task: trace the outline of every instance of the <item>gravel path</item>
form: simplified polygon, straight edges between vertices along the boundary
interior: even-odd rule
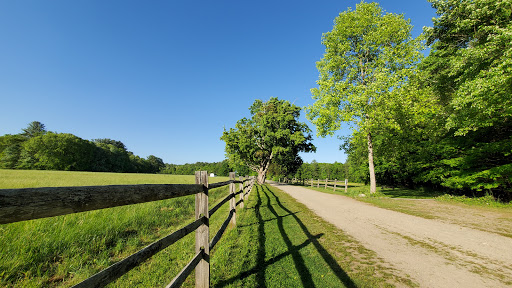
[[[345,232],[353,237],[367,248],[376,252],[378,256],[397,270],[408,276],[421,287],[512,287],[512,239],[504,236],[429,219],[422,218],[384,209],[360,202],[348,197],[323,193],[300,187],[271,183],[301,202],[327,221],[332,223]]]

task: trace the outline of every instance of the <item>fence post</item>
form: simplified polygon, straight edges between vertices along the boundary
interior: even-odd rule
[[[325,189],[327,189],[328,179],[329,178],[326,178],[325,183]]]
[[[334,180],[334,185],[333,192],[335,192],[337,183],[337,179]]]
[[[311,187],[313,187],[313,179],[311,177]]]
[[[235,184],[233,183],[231,183],[229,187],[231,196],[233,197],[230,200],[230,214],[232,210],[233,212],[233,216],[230,222],[232,224],[235,226],[236,226],[236,207],[235,190]],[[235,179],[235,172],[229,172],[229,176],[230,180],[234,181]]]
[[[248,199],[250,186],[250,180],[246,182],[244,183],[246,183],[245,188],[248,191],[244,192],[245,197],[245,201],[249,200]],[[249,179],[249,176],[247,175],[244,177],[247,179]]]
[[[239,176],[239,182],[240,180],[239,189],[240,194],[239,198],[241,202],[240,205],[241,208],[244,208],[244,201],[243,197],[244,191],[243,186],[244,188],[243,181],[243,177],[241,176]]]
[[[348,185],[348,179],[345,179],[345,193],[347,193]]]
[[[317,179],[317,188],[319,188],[319,183],[320,183],[319,179]]]
[[[209,222],[208,199],[208,178],[207,171],[195,171],[195,184],[203,184],[205,188],[202,193],[197,193],[195,196],[195,219],[198,219],[204,216],[206,221],[198,228],[197,228],[195,233],[196,243],[195,248],[196,254],[203,250],[203,257],[195,268],[195,277],[196,287],[205,288],[209,287],[209,276],[210,272],[209,265],[210,258],[209,257]]]

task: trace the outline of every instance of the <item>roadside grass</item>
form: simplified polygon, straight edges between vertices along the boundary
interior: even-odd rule
[[[451,195],[432,189],[420,187],[416,189],[402,188],[377,187],[377,192],[373,194],[369,193],[369,186],[359,183],[348,183],[347,192],[345,192],[343,184],[335,190],[331,187],[326,188],[321,182],[318,188],[315,182],[314,185],[305,185],[307,188],[321,192],[342,195],[360,199],[361,200],[367,202],[372,202],[372,198],[405,199],[434,199],[441,202],[460,203],[477,206],[499,208],[512,208],[512,202],[504,203],[499,201],[489,194],[481,197],[472,197]],[[364,198],[371,198],[369,200]],[[300,184],[294,184],[301,186]]]
[[[379,259],[374,252],[365,248],[355,240],[312,212],[308,208],[277,188],[266,185],[262,186],[255,186],[245,209],[241,212],[237,221],[239,225],[224,236],[224,244],[213,250],[212,265],[212,287],[392,287],[396,284],[403,286],[415,286],[410,280],[398,276]]]
[[[482,197],[476,197],[456,196],[444,194],[435,191],[422,189],[386,188],[378,187],[375,194],[369,194],[369,186],[356,183],[350,183],[346,194],[344,188],[333,191],[333,187],[325,189],[320,183],[320,189],[315,186],[306,185],[305,188],[325,193],[336,194],[351,197],[360,201],[368,203],[378,207],[403,213],[428,219],[437,219],[471,228],[493,233],[512,238],[512,203],[501,203],[489,195]]]
[[[489,194],[485,196],[479,197],[456,196],[452,195],[445,194],[436,198],[436,200],[441,201],[455,203],[461,203],[469,205],[498,208],[512,208],[512,202],[506,203],[501,202],[496,200],[493,196]]]
[[[194,195],[166,200],[125,206],[36,220],[0,225],[0,287],[67,287],[73,285],[185,225],[194,219]],[[59,186],[133,184],[194,183],[194,176],[184,176],[149,174],[96,173],[86,172],[37,171],[0,170],[0,189],[31,187],[54,187]],[[194,255],[194,233],[191,234],[159,253],[112,284],[108,287],[153,287],[166,286]],[[228,209],[219,209],[210,221],[211,230],[216,232],[228,214]],[[228,194],[228,187],[210,190],[210,208]],[[210,178],[209,182],[227,181],[226,177]],[[183,287],[193,287],[193,276],[189,278]]]

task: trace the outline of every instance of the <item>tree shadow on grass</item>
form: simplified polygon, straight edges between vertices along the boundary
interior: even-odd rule
[[[310,244],[314,245],[316,249],[330,268],[336,277],[347,287],[357,287],[355,284],[324,247],[319,243],[318,239],[324,235],[323,233],[312,235],[302,221],[295,215],[299,212],[292,212],[282,204],[279,198],[266,186],[256,186],[257,202],[254,208],[258,222],[258,243],[259,245],[257,253],[256,265],[252,268],[241,273],[231,278],[220,282],[214,287],[223,287],[248,277],[255,274],[258,287],[266,287],[265,280],[265,269],[288,256],[292,256],[293,261],[301,280],[303,287],[315,287],[311,273],[307,267],[299,251]],[[272,220],[276,220],[281,235],[287,247],[287,251],[265,261],[266,254],[265,247],[266,236],[265,233],[265,223]],[[284,223],[282,218],[292,216],[299,225],[308,239],[299,245],[293,245],[291,240],[285,231]],[[275,218],[264,220],[261,213],[262,203],[261,194],[267,198],[267,205],[262,207],[268,208]],[[289,214],[280,216],[271,204],[272,202],[276,202],[278,206]],[[273,196],[274,200],[269,196],[269,192]]]
[[[337,262],[323,246],[321,245],[316,237],[312,235],[304,224],[296,215],[292,215],[295,219],[305,234],[315,247],[324,260],[328,265],[336,277],[347,287],[357,287],[350,277],[346,273],[339,265]],[[286,212],[291,213],[291,211],[283,205],[278,197],[265,185],[266,190],[273,195],[278,205]]]

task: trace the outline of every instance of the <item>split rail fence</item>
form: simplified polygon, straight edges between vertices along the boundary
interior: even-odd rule
[[[194,231],[196,232],[195,256],[166,287],[179,287],[195,268],[195,278],[196,287],[208,287],[210,271],[209,267],[210,251],[218,242],[230,223],[236,224],[236,208],[239,204],[242,209],[250,193],[255,181],[254,177],[236,180],[234,171],[229,173],[230,181],[208,184],[208,175],[206,171],[196,171],[195,176],[195,184],[151,184],[63,187],[11,189],[0,189],[0,224],[4,224],[22,221],[121,206],[181,197],[195,194],[195,221],[161,239],[90,277],[72,287],[103,287],[115,280],[154,255]],[[222,205],[230,201],[229,215],[211,241],[209,241],[209,219]],[[229,185],[229,195],[208,211],[208,193],[210,189],[226,186]],[[237,192],[235,184],[240,184]],[[240,195],[237,202],[236,195]]]
[[[348,186],[348,179],[345,179],[344,182],[339,181],[336,179],[332,180],[326,179],[325,180],[317,179],[315,184],[314,179],[309,179],[307,182],[311,187],[317,186],[315,187],[320,188],[320,185],[321,186],[326,189],[329,187],[333,187],[333,192],[337,189],[343,189],[344,187],[345,192],[347,192]],[[290,179],[284,178],[282,181],[285,183],[293,183],[291,184],[303,182],[302,183],[302,185],[306,185],[306,180],[304,179],[295,179],[297,178]],[[279,178],[279,183],[281,183],[281,178],[280,180]]]

